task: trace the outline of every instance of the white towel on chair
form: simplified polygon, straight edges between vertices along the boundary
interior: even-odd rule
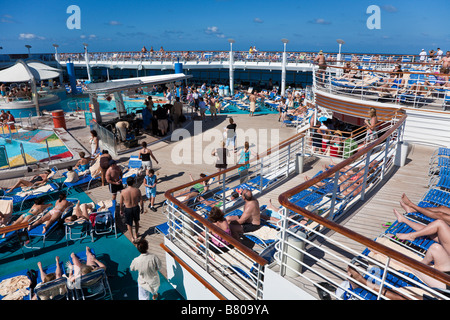
[[[258,230],[252,232],[244,233],[247,235],[252,235],[261,239],[265,241],[267,240],[271,240],[276,239],[277,233],[279,232],[275,229],[267,226],[263,226],[258,229]]]

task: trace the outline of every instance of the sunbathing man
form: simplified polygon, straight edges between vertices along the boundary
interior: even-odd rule
[[[420,207],[414,204],[404,193],[401,198],[400,204],[407,213],[418,212],[428,217],[436,220],[439,219],[444,221],[450,225],[450,208],[446,206],[430,207],[426,208]]]
[[[43,230],[42,233],[44,234],[49,226],[50,226],[59,219],[60,219],[62,215],[67,208],[72,205],[72,203],[66,200],[66,194],[61,192],[59,195],[59,198],[56,202],[53,209],[46,213],[45,215],[28,226],[28,230],[30,230],[38,226],[39,225],[44,224]]]
[[[22,179],[21,179],[15,184],[11,187],[9,189],[5,190],[5,194],[6,194],[19,187],[36,187],[41,186],[47,183],[48,181],[48,177],[51,173],[51,170],[46,170],[45,172],[34,176],[33,177],[30,181]]]
[[[251,191],[246,189],[242,192],[242,196],[245,202],[243,212],[241,216],[230,216],[226,218],[230,226],[231,232],[234,238],[239,240],[240,234],[248,232],[252,232],[258,230],[261,226],[261,216],[260,212],[259,203],[252,195]]]
[[[50,204],[44,204],[44,199],[42,198],[37,198],[34,205],[32,206],[28,212],[23,214],[12,223],[11,225],[13,225],[30,221],[33,218],[45,211],[47,208],[53,206]]]

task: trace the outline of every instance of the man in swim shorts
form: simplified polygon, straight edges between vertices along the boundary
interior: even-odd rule
[[[123,176],[122,171],[117,165],[116,161],[115,160],[111,160],[109,164],[110,165],[106,172],[105,178],[109,186],[110,193],[112,194],[112,200],[116,200],[117,192],[123,191],[122,176]]]
[[[241,216],[233,216],[227,217],[233,237],[239,240],[240,234],[248,232],[252,232],[257,230],[261,227],[260,224],[261,216],[259,206],[259,202],[252,196],[252,192],[249,190],[243,190],[241,195],[245,202],[243,212]]]
[[[139,228],[140,214],[143,213],[143,198],[141,193],[139,189],[133,186],[136,180],[132,177],[127,178],[127,187],[121,192],[120,207],[120,214],[124,216],[126,225],[131,237],[133,243],[137,242],[139,236],[138,232]],[[135,227],[135,235],[133,235],[133,231],[132,227],[134,221]]]

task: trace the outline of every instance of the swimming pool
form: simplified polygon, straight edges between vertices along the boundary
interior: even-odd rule
[[[11,135],[9,134],[0,134],[0,145],[5,146],[7,153],[9,162],[11,167],[21,166],[25,164],[24,155],[27,163],[30,164],[48,160],[50,155],[50,160],[53,160],[73,157],[73,155],[61,140],[53,131],[47,130],[35,130],[31,131],[19,130]],[[47,148],[47,142],[48,144],[48,151]],[[3,169],[7,167],[2,167]]]
[[[69,98],[60,102],[61,109],[67,112],[77,110],[77,108],[87,110],[89,103],[89,98]],[[142,100],[128,100],[124,99],[124,103],[125,107],[128,112],[135,112],[144,108],[145,106]],[[114,100],[109,101],[100,99],[98,100],[100,107],[100,112],[105,113],[111,113],[116,112],[116,105]],[[243,109],[240,109],[235,103],[229,103],[226,109],[221,111],[222,114],[248,114],[249,112]],[[259,114],[278,113],[277,111],[263,105],[259,105],[255,113],[255,114]],[[205,114],[210,114],[208,109]],[[159,105],[155,102],[155,108]]]

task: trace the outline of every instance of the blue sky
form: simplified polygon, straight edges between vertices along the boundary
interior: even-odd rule
[[[144,44],[149,49],[152,45],[156,50],[162,46],[167,50],[229,50],[227,39],[232,38],[236,41],[234,48],[238,50],[247,50],[252,44],[261,50],[283,50],[281,38],[289,38],[288,50],[299,51],[338,51],[337,38],[345,39],[344,52],[395,53],[419,53],[422,48],[450,50],[450,23],[448,17],[450,10],[450,0],[389,0],[383,1],[347,0],[323,1],[283,0],[274,1],[258,0],[182,0],[84,1],[49,0],[33,1],[9,2],[0,5],[0,53],[27,53],[26,44],[32,45],[32,53],[53,52],[52,43],[58,43],[60,52],[82,52],[82,42],[89,43],[89,51],[139,51]],[[371,16],[365,12],[369,5],[377,5],[381,10],[381,29],[367,29],[366,21]],[[69,5],[77,5],[81,12],[81,29],[68,29],[66,23],[70,15],[66,12]]]

